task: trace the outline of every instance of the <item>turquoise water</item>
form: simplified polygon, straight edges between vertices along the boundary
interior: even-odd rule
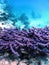
[[[25,13],[29,19],[29,22],[28,20],[29,24],[29,27],[35,26],[36,27],[42,27],[42,28],[46,26],[46,25],[49,26],[49,0],[5,0],[7,1],[3,0],[0,0],[3,2],[4,1],[9,4],[10,5],[9,8],[11,5],[12,9],[12,13],[16,16],[14,17],[18,17],[23,13]],[[19,20],[17,24],[22,23],[22,21],[20,23]],[[22,24],[22,25],[23,25],[24,24]]]

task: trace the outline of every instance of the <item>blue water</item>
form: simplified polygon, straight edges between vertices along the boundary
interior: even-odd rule
[[[46,25],[49,26],[49,0],[7,0],[9,5],[12,7],[12,13],[17,17],[18,17],[23,13],[24,13],[28,16],[29,20],[29,27],[35,26],[36,27],[42,27],[42,28],[46,26]],[[18,23],[19,25],[19,22]]]

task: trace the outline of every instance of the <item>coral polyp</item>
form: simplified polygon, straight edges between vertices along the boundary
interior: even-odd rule
[[[31,57],[44,56],[49,56],[49,27],[46,27],[42,29],[43,28],[36,28],[32,27],[31,29],[23,29],[21,30],[17,28],[15,29],[6,29],[3,31],[2,29],[0,32],[0,53],[1,53],[5,52],[6,54],[6,52],[11,53],[19,57],[23,55],[24,57],[26,55]]]

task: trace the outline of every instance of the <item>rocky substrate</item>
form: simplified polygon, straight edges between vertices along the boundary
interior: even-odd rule
[[[38,58],[34,59],[36,58],[25,59],[21,60],[20,58],[14,59],[16,60],[11,60],[8,58],[3,58],[2,56],[2,60],[0,57],[0,65],[49,65],[49,58],[45,59],[46,58],[43,59],[39,58],[37,59]]]

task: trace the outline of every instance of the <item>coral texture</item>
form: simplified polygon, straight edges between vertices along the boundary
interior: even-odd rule
[[[22,29],[22,30],[15,28],[17,29],[6,29],[3,31],[4,30],[0,30],[0,54],[5,52],[12,53],[17,56],[20,57],[24,56],[22,57],[26,56],[24,57],[31,57],[44,56],[49,56],[49,27],[45,27],[44,29],[38,28],[31,27],[33,28],[29,29]]]

